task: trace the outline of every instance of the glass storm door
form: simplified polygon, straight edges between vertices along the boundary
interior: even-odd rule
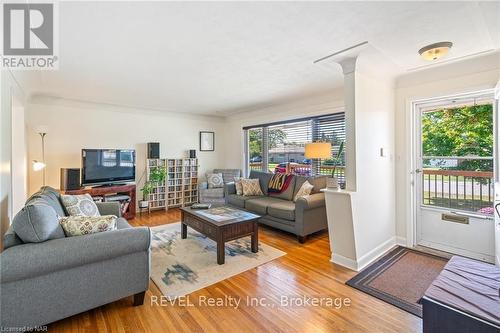
[[[416,141],[417,167],[416,172],[416,243],[420,245],[493,263],[495,256],[494,197],[494,106],[493,93],[488,93],[424,102],[415,105],[417,130]]]

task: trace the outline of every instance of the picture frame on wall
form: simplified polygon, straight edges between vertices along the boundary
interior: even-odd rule
[[[200,151],[214,151],[215,149],[215,134],[214,132],[204,131],[200,131]]]

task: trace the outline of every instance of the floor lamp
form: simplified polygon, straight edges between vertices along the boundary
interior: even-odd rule
[[[315,169],[314,175],[320,174],[321,159],[328,159],[332,157],[331,148],[331,142],[313,142],[305,144],[305,158],[312,159],[317,159],[318,161]],[[313,169],[313,165],[311,165],[311,169]]]
[[[40,135],[41,139],[42,153],[42,157],[41,161],[35,160],[32,161],[32,166],[34,171],[40,171],[41,169],[42,173],[43,180],[42,182],[44,187],[46,184],[46,173],[45,152],[45,137],[47,133],[47,127],[45,126],[41,126],[37,129],[37,133]]]

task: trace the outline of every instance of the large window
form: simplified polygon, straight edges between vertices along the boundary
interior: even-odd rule
[[[344,180],[344,153],[336,162],[333,157],[337,157],[340,146],[345,140],[345,117],[343,112],[329,115],[259,125],[244,128],[247,146],[247,172],[252,169],[273,172],[289,173],[305,175],[310,175],[318,173],[331,175],[333,170],[342,184]],[[305,158],[305,144],[316,141],[332,142],[332,158],[323,160],[310,160]]]

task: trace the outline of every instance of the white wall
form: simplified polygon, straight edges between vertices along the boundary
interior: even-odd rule
[[[356,239],[356,250],[357,258],[361,258],[382,244],[391,241],[395,241],[395,186],[393,153],[394,155],[394,127],[395,105],[394,82],[369,75],[361,70],[357,70],[355,80],[356,174],[356,198],[359,209],[355,212],[354,227],[354,232]],[[385,151],[386,156],[379,155],[382,147]]]
[[[155,111],[137,110],[92,103],[79,103],[48,98],[35,98],[29,105],[27,111],[27,122],[29,153],[29,160],[39,160],[41,156],[41,147],[40,138],[35,129],[42,124],[49,127],[46,142],[47,185],[60,188],[60,168],[81,167],[81,148],[127,148],[136,149],[137,159],[136,177],[138,182],[145,169],[147,142],[160,142],[161,157],[181,158],[187,156],[189,148],[199,150],[199,130],[215,131],[215,152],[197,152],[202,176],[206,170],[224,166],[224,134],[225,122],[223,118],[181,114],[177,113],[163,113]],[[42,185],[42,173],[30,170],[30,193],[35,191]]]
[[[10,100],[10,92],[9,83],[6,76],[9,75],[6,71],[0,71],[1,78],[0,81],[0,131],[0,234],[3,235],[10,224],[10,202],[11,184],[10,171],[11,149],[11,123]],[[2,246],[3,236],[0,239],[0,248],[4,248]]]
[[[411,205],[413,199],[411,195],[413,188],[410,184],[413,180],[411,175],[412,169],[411,161],[412,153],[412,147],[411,143],[412,137],[412,114],[411,102],[417,100],[489,89],[494,87],[500,76],[500,53],[496,53],[425,70],[405,75],[398,78],[396,88],[396,105],[397,109],[395,122],[396,140],[396,205],[397,237],[406,238],[412,236],[412,214]],[[405,240],[409,246],[411,239]]]
[[[13,98],[12,103],[12,158],[11,163],[12,167],[11,171],[12,183],[12,210],[14,214],[21,210],[27,198],[28,188],[28,176],[27,145],[25,115],[25,110],[22,102],[17,98]]]
[[[14,179],[12,178],[11,169],[20,167],[17,161],[26,159],[26,155],[25,150],[19,151],[13,151],[12,147],[13,131],[12,127],[14,118],[17,125],[23,114],[16,113],[13,119],[13,103],[16,103],[16,111],[22,110],[24,104],[25,96],[20,84],[26,76],[26,73],[13,76],[11,72],[6,70],[0,70],[0,89],[0,234],[3,235],[9,226],[16,211],[23,200],[22,189],[27,180],[21,176]],[[17,139],[17,135],[24,137],[24,131],[14,135]],[[14,200],[13,193],[13,188],[16,188],[17,194]],[[0,237],[0,248],[2,248],[2,243],[3,237]],[[15,130],[23,131],[24,126],[19,126],[22,127]],[[19,185],[21,190],[17,190]]]
[[[312,116],[342,112],[344,111],[343,94],[343,89],[333,89],[330,93],[310,97],[291,102],[254,109],[232,115],[227,118],[227,125],[225,131],[227,138],[225,156],[224,154],[225,167],[244,169],[244,158],[243,154],[244,150],[243,133],[242,127],[247,126],[256,125],[279,121],[289,120]]]

